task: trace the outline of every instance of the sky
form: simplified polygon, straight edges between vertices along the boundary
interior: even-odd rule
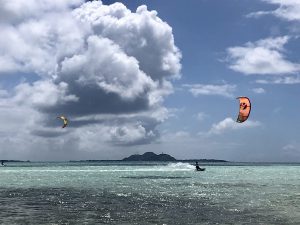
[[[156,1],[144,0],[112,1],[56,0],[0,0],[0,159],[40,160],[121,159],[132,154],[141,154],[148,151],[170,154],[178,159],[209,158],[249,162],[300,162],[300,142],[299,122],[300,101],[296,100],[300,93],[300,43],[300,2],[296,0],[191,0],[187,1],[173,0]],[[249,119],[241,124],[236,122],[239,107],[238,96],[248,96],[253,104]],[[69,125],[62,130],[62,121],[56,118],[64,114],[69,120]]]

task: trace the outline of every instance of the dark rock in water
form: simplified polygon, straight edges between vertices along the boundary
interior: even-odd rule
[[[147,152],[142,155],[137,154],[129,156],[129,157],[123,159],[123,161],[178,161],[175,158],[167,154],[160,154],[158,155],[152,152]]]

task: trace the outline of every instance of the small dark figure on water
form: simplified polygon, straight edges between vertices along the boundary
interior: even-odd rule
[[[205,168],[200,168],[198,163],[197,161],[195,167],[196,165],[196,171],[205,171]]]
[[[200,170],[200,168],[197,161],[196,162],[196,170]]]
[[[1,160],[1,165],[4,166],[6,166],[4,164],[4,160]]]

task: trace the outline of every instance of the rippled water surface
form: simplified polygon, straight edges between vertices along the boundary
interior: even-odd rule
[[[0,224],[162,224],[295,224],[299,224],[300,218],[300,165],[294,164],[270,164],[264,165],[242,164],[214,164],[206,165],[206,172],[196,172],[193,166],[187,163],[144,163],[100,162],[98,163],[9,163],[4,167],[0,167]]]

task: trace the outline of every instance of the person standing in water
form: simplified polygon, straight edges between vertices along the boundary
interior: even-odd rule
[[[4,161],[5,160],[1,160],[1,165],[4,166],[5,166]]]

